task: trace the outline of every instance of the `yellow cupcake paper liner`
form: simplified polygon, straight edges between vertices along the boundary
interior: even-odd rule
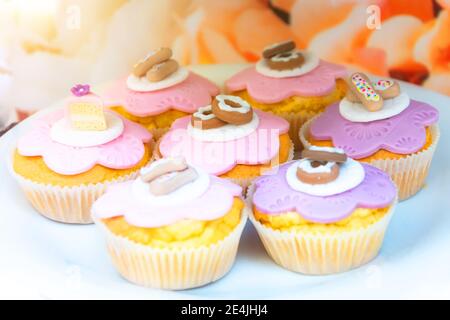
[[[102,183],[91,184],[69,187],[56,186],[48,184],[38,183],[23,177],[14,171],[12,163],[13,151],[8,163],[8,168],[11,175],[18,183],[30,203],[39,213],[45,217],[58,222],[73,224],[89,224],[93,223],[91,216],[91,206],[98,198],[104,194],[110,185],[135,179],[139,175],[140,169],[116,179],[107,181]],[[151,163],[152,159],[148,162]]]
[[[227,274],[234,264],[241,236],[247,220],[249,209],[244,207],[239,224],[235,228],[227,237],[212,245],[195,248],[187,248],[167,249],[155,248],[134,242],[122,236],[118,236],[111,232],[101,220],[94,218],[95,223],[102,231],[106,239],[107,247],[114,266],[121,275],[130,282],[147,287],[171,290],[183,290],[202,286],[220,279]]]
[[[405,200],[413,196],[424,187],[429,170],[440,136],[440,131],[438,125],[429,126],[432,139],[431,145],[426,149],[399,159],[383,159],[373,160],[366,162],[388,173],[396,185],[399,191],[399,201]],[[311,145],[308,140],[308,135],[310,126],[314,118],[303,125],[299,132],[299,137],[302,143],[306,147],[310,147]]]
[[[239,185],[243,188],[244,196],[246,191],[246,190],[251,184],[258,176],[251,176],[253,177],[232,178],[224,178],[238,185]],[[154,149],[153,158],[155,162],[163,157],[159,151],[159,144],[161,139],[159,140],[158,140]],[[295,152],[294,147],[292,140],[290,140],[291,144],[289,151],[288,157],[285,163],[290,161],[294,159]],[[273,166],[279,165],[279,163],[274,163]]]
[[[283,231],[273,229],[262,224],[254,218],[252,209],[249,213],[249,218],[256,230],[269,256],[280,266],[291,271],[309,275],[324,275],[344,272],[361,266],[373,260],[378,254],[383,243],[385,233],[393,214],[397,202],[396,198],[388,211],[380,220],[373,224],[353,230],[346,230],[330,233]],[[247,206],[252,208],[252,195],[256,186],[250,185],[247,200]]]

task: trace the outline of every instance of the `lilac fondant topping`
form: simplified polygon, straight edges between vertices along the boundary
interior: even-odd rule
[[[311,97],[327,95],[335,89],[336,83],[336,79],[347,77],[347,72],[345,67],[324,61],[320,61],[319,66],[310,72],[301,76],[284,78],[274,78],[265,76],[257,72],[254,66],[248,68],[238,73],[226,81],[225,86],[228,91],[234,92],[246,89],[251,97],[256,101],[262,103],[276,103],[293,96],[298,96]]]
[[[352,122],[342,117],[339,111],[339,102],[328,107],[325,112],[311,123],[310,132],[311,137],[317,140],[332,140],[333,145],[344,150],[347,155],[355,159],[359,159],[370,156],[382,149],[399,154],[410,154],[418,151],[426,144],[426,127],[438,122],[438,110],[425,103],[414,100],[411,100],[409,107],[399,114],[390,118],[365,123],[357,122]]]
[[[323,197],[309,195],[295,190],[290,187],[286,179],[286,172],[292,162],[279,166],[279,171],[272,175],[263,176],[257,179],[256,184],[256,190],[253,196],[253,204],[260,211],[267,214],[280,214],[291,211],[295,211],[307,220],[319,223],[331,223],[339,221],[349,216],[356,208],[384,208],[392,204],[396,196],[397,192],[396,187],[386,173],[372,166],[366,164],[362,164],[365,171],[365,177],[361,184],[351,190],[335,195]]]
[[[71,88],[71,91],[73,95],[77,97],[81,97],[89,94],[90,92],[90,87],[89,85],[85,85],[79,84]]]

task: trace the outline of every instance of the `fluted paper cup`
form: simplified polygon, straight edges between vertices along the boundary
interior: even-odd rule
[[[257,232],[269,256],[280,266],[292,271],[310,275],[323,275],[344,272],[366,264],[377,256],[382,245],[385,233],[393,214],[398,199],[395,199],[388,212],[379,220],[371,225],[350,230],[334,231],[329,233],[308,231],[279,231],[266,226],[256,220],[252,210],[250,210],[249,217]],[[248,192],[247,203],[248,207],[252,209],[252,196],[256,186],[251,185]]]
[[[231,268],[235,260],[241,235],[247,220],[248,208],[244,206],[240,222],[228,236],[216,243],[206,246],[195,248],[156,248],[135,242],[111,232],[101,220],[94,218],[95,223],[99,226],[106,239],[107,247],[114,266],[121,275],[130,282],[147,287],[172,290],[180,290],[199,287],[215,281],[223,277]]]

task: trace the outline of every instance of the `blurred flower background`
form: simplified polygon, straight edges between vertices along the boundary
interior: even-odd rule
[[[152,49],[161,46],[170,46],[181,64],[228,63],[254,62],[259,58],[262,48],[268,44],[290,38],[294,39],[300,48],[312,50],[322,58],[383,76],[390,76],[415,83],[450,96],[450,0],[208,0],[0,0],[0,128],[16,117],[22,118],[35,111],[46,107],[67,95],[70,87],[75,83],[100,84],[127,74],[133,64]]]

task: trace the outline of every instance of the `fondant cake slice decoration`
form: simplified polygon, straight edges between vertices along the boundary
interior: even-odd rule
[[[69,100],[68,105],[68,110],[72,127],[77,130],[96,131],[106,130],[107,126],[102,99],[96,95],[90,92],[90,85],[77,85],[70,90],[75,97],[75,98]]]

